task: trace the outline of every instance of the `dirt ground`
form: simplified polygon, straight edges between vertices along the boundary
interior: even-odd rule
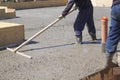
[[[36,38],[19,50],[21,52],[25,54],[29,55],[33,57],[33,59],[29,59],[17,54],[11,52],[7,50],[1,50],[0,53],[0,80],[79,80],[82,78],[95,72],[99,69],[104,69],[106,61],[105,58],[105,54],[101,52],[101,17],[104,16],[108,16],[109,19],[110,9],[111,8],[105,8],[95,7],[94,10],[94,16],[95,24],[97,32],[97,37],[98,39],[96,43],[91,43],[90,41],[91,39],[87,31],[87,30],[86,26],[83,32],[83,44],[81,45],[76,45],[75,43],[75,39],[74,35],[73,26],[72,26],[76,17],[78,11],[75,11],[56,24],[52,27]],[[42,29],[53,21],[58,18],[65,6],[64,6],[59,7],[39,8],[33,9],[17,10],[16,12],[17,18],[0,20],[2,21],[16,23],[24,24],[25,28],[25,38],[27,39],[34,35],[34,34]],[[117,50],[120,50],[119,46]]]

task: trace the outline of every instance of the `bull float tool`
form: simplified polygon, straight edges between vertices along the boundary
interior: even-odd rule
[[[35,38],[39,35],[41,34],[48,29],[58,22],[62,19],[64,18],[62,17],[63,18],[58,18],[44,28],[31,37],[20,45],[14,49],[8,48],[6,49],[12,52],[16,53],[25,57],[28,58],[32,59],[32,56],[27,55],[20,52],[18,50],[28,43],[29,42]],[[71,13],[72,12],[78,8],[73,8],[73,9],[69,11],[67,15]]]

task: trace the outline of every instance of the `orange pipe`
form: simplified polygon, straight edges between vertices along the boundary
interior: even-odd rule
[[[106,43],[108,32],[108,18],[104,16],[103,16],[101,20],[102,32],[102,43]]]

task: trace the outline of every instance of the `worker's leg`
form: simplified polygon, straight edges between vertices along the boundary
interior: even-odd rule
[[[111,25],[109,33],[106,44],[106,51],[109,53],[115,53],[116,49],[117,51],[117,46],[120,39],[120,8],[116,8],[116,7],[112,9],[111,16]],[[118,9],[117,11],[115,10]],[[119,10],[119,11],[118,12],[118,10]]]
[[[120,39],[120,4],[119,6],[117,5],[113,7],[112,6],[111,15],[111,24],[108,37],[106,43],[106,51],[107,61],[107,65],[111,64],[109,63],[112,62],[112,60],[113,56],[117,49],[118,43]]]
[[[79,38],[81,38],[81,39],[79,39],[80,41],[78,42],[81,42],[82,41],[82,31],[83,31],[85,24],[86,23],[88,18],[88,14],[89,14],[87,9],[81,9],[77,16],[77,17],[74,24],[74,29],[76,37]]]
[[[89,13],[89,16],[87,20],[87,24],[88,32],[90,35],[92,39],[92,40],[96,40],[96,31],[94,23],[93,14],[93,7],[88,8],[91,10],[87,13]]]

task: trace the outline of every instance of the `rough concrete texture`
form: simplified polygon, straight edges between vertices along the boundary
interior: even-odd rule
[[[105,65],[105,54],[101,52],[101,17],[103,16],[107,16],[109,17],[110,12],[110,8],[103,8],[95,7],[94,10],[94,16],[97,33],[97,36],[98,40],[95,44],[90,42],[91,39],[87,31],[87,30],[86,26],[83,32],[83,44],[81,45],[77,45],[75,44],[75,40],[73,28],[73,24],[78,11],[75,11],[52,27],[36,38],[19,50],[23,53],[29,55],[33,57],[33,59],[28,59],[20,55],[14,53],[7,50],[1,50],[0,53],[0,80],[79,80],[97,71],[97,70],[101,70],[104,69]],[[59,16],[64,8],[64,5],[63,7],[59,7],[41,8],[33,9],[21,10],[17,10],[16,12],[17,18],[12,19],[2,20],[1,21],[18,23],[23,24],[24,24],[25,28],[25,35],[26,39],[30,38],[30,37],[53,21]],[[117,49],[120,50],[120,48]]]

